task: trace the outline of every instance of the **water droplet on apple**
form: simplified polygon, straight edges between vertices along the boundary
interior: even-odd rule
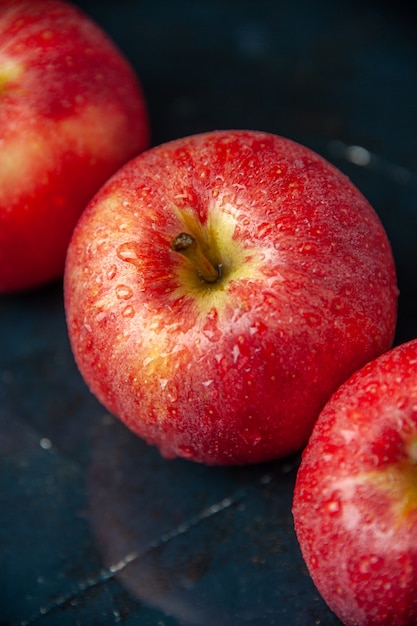
[[[308,242],[304,242],[299,246],[298,250],[301,254],[305,255],[314,254],[316,253],[316,246],[313,244]]]
[[[204,335],[210,342],[215,343],[219,342],[222,336],[221,332],[217,327],[213,327],[210,329],[203,329],[203,331],[202,331]]]
[[[236,343],[233,347],[232,352],[233,359],[233,363],[236,364],[240,354],[239,346]]]
[[[365,391],[370,394],[375,395],[378,391],[378,386],[377,382],[371,382],[365,387]]]
[[[245,428],[240,434],[245,443],[249,445],[254,446],[258,445],[262,440],[262,435],[258,430],[254,429]]]
[[[262,239],[271,235],[275,230],[274,224],[273,224],[269,222],[262,222],[258,227],[256,232],[256,236],[260,239]]]
[[[328,502],[326,506],[327,506],[327,510],[330,515],[337,515],[340,513],[341,509],[341,504],[339,500],[333,499]]]
[[[205,337],[211,342],[219,342],[222,336],[222,334],[218,326],[218,314],[216,308],[213,307],[208,313],[206,322],[202,331]]]
[[[328,274],[328,270],[326,265],[323,266],[319,264],[317,264],[312,270],[315,278],[323,278]]]
[[[138,244],[133,241],[131,242],[126,242],[118,246],[117,251],[117,256],[122,260],[133,264],[134,265],[139,266],[140,262],[140,257],[138,248]]]
[[[341,298],[339,297],[335,297],[330,304],[330,310],[334,313],[338,314],[338,315],[342,313],[344,308],[344,304]]]
[[[127,305],[122,311],[122,316],[126,318],[132,318],[135,314],[135,310],[131,305]]]
[[[248,433],[249,441],[253,446],[255,446],[259,444],[262,440],[262,436],[260,433],[256,432],[250,432],[252,433]]]
[[[178,448],[178,453],[182,458],[189,459],[195,458],[197,455],[196,451],[191,447],[189,446],[184,445],[180,445]]]
[[[176,389],[174,388],[167,394],[167,398],[169,402],[174,403],[176,402],[178,398],[178,394]]]
[[[132,289],[128,286],[127,285],[119,284],[116,288],[116,297],[121,300],[126,300],[131,298],[133,294],[133,293]]]
[[[116,265],[112,265],[107,271],[107,272],[106,276],[108,280],[111,280],[115,277],[117,273],[117,269]]]
[[[368,573],[373,570],[377,570],[380,565],[380,558],[373,554],[364,556],[360,559],[359,566],[359,571],[364,574]]]
[[[397,403],[397,407],[400,409],[405,409],[409,403],[409,399],[405,396],[401,396],[398,400]]]
[[[316,327],[320,325],[322,321],[322,317],[313,312],[307,312],[303,314],[303,317],[307,324],[311,327]]]

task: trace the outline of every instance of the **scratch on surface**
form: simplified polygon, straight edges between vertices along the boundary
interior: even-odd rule
[[[56,609],[79,598],[87,591],[103,584],[108,580],[113,578],[130,564],[154,550],[186,533],[204,521],[241,502],[254,487],[238,489],[232,496],[226,497],[200,511],[195,515],[162,534],[159,539],[151,543],[144,549],[140,551],[133,550],[123,558],[98,572],[97,576],[88,578],[78,583],[78,587],[65,594],[56,597],[53,602],[41,606],[38,612],[27,619],[19,622],[19,626],[29,626],[37,621],[39,617],[47,615]],[[272,474],[263,474],[253,486],[263,486],[269,484],[273,478]]]

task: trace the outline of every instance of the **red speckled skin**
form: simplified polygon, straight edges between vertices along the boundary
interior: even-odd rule
[[[67,245],[78,217],[99,187],[123,164],[148,146],[148,120],[142,91],[131,67],[108,37],[80,11],[69,4],[55,0],[21,1],[0,2],[0,292],[7,292],[33,287],[62,275]]]
[[[417,620],[417,339],[383,355],[352,376],[332,397],[319,417],[303,456],[296,483],[293,507],[295,527],[303,555],[315,584],[330,607],[347,626],[415,626]]]
[[[272,134],[246,131],[218,131],[178,140],[149,150],[122,168],[93,199],[77,226],[69,248],[65,278],[65,300],[69,333],[76,361],[91,390],[112,413],[120,417],[134,432],[158,447],[165,457],[181,456],[209,464],[236,464],[260,462],[291,453],[305,445],[318,413],[337,386],[359,366],[391,346],[396,318],[396,277],[388,240],[377,216],[364,198],[342,174],[310,150]],[[223,265],[223,278],[213,285],[203,284],[189,262],[171,248],[172,239],[190,226],[209,238]]]

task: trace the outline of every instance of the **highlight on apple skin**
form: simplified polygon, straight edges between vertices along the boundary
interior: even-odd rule
[[[117,47],[93,21],[73,5],[59,0],[5,0],[0,3],[0,200],[0,293],[13,292],[35,287],[62,276],[67,248],[72,231],[83,209],[102,184],[121,166],[149,146],[149,125],[143,92],[133,69]]]
[[[417,621],[417,339],[396,347],[363,367],[339,388],[326,405],[316,423],[310,440],[304,451],[295,486],[293,508],[295,528],[303,556],[313,580],[324,599],[346,626],[413,626]]]
[[[152,148],[123,166],[99,191],[80,218],[68,249],[64,285],[68,330],[75,359],[89,388],[110,412],[169,459],[178,456],[213,465],[255,463],[291,454],[305,446],[317,416],[331,394],[351,373],[392,345],[396,321],[397,295],[395,268],[389,242],[380,220],[365,198],[341,172],[309,149],[284,138],[260,131],[226,130],[197,134]]]

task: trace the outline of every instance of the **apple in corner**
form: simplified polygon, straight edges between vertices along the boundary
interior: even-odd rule
[[[366,365],[346,381],[333,395],[319,416],[308,444],[304,451],[295,486],[293,509],[295,528],[302,553],[313,580],[325,601],[346,626],[414,626],[417,621],[417,339],[396,347]]]
[[[67,254],[64,287],[68,331],[76,362],[88,386],[108,410],[168,458],[178,456],[209,464],[243,464],[260,462],[290,454],[306,444],[316,418],[331,394],[353,371],[391,346],[396,322],[397,298],[395,267],[388,239],[380,220],[365,198],[342,173],[314,152],[290,140],[261,131],[229,130],[197,134],[151,148],[121,168],[92,199],[76,226]]]
[[[62,276],[67,248],[72,231],[83,209],[107,178],[129,159],[148,147],[148,118],[142,89],[130,64],[104,32],[74,5],[57,0],[3,0],[0,6],[0,294],[35,287]]]

